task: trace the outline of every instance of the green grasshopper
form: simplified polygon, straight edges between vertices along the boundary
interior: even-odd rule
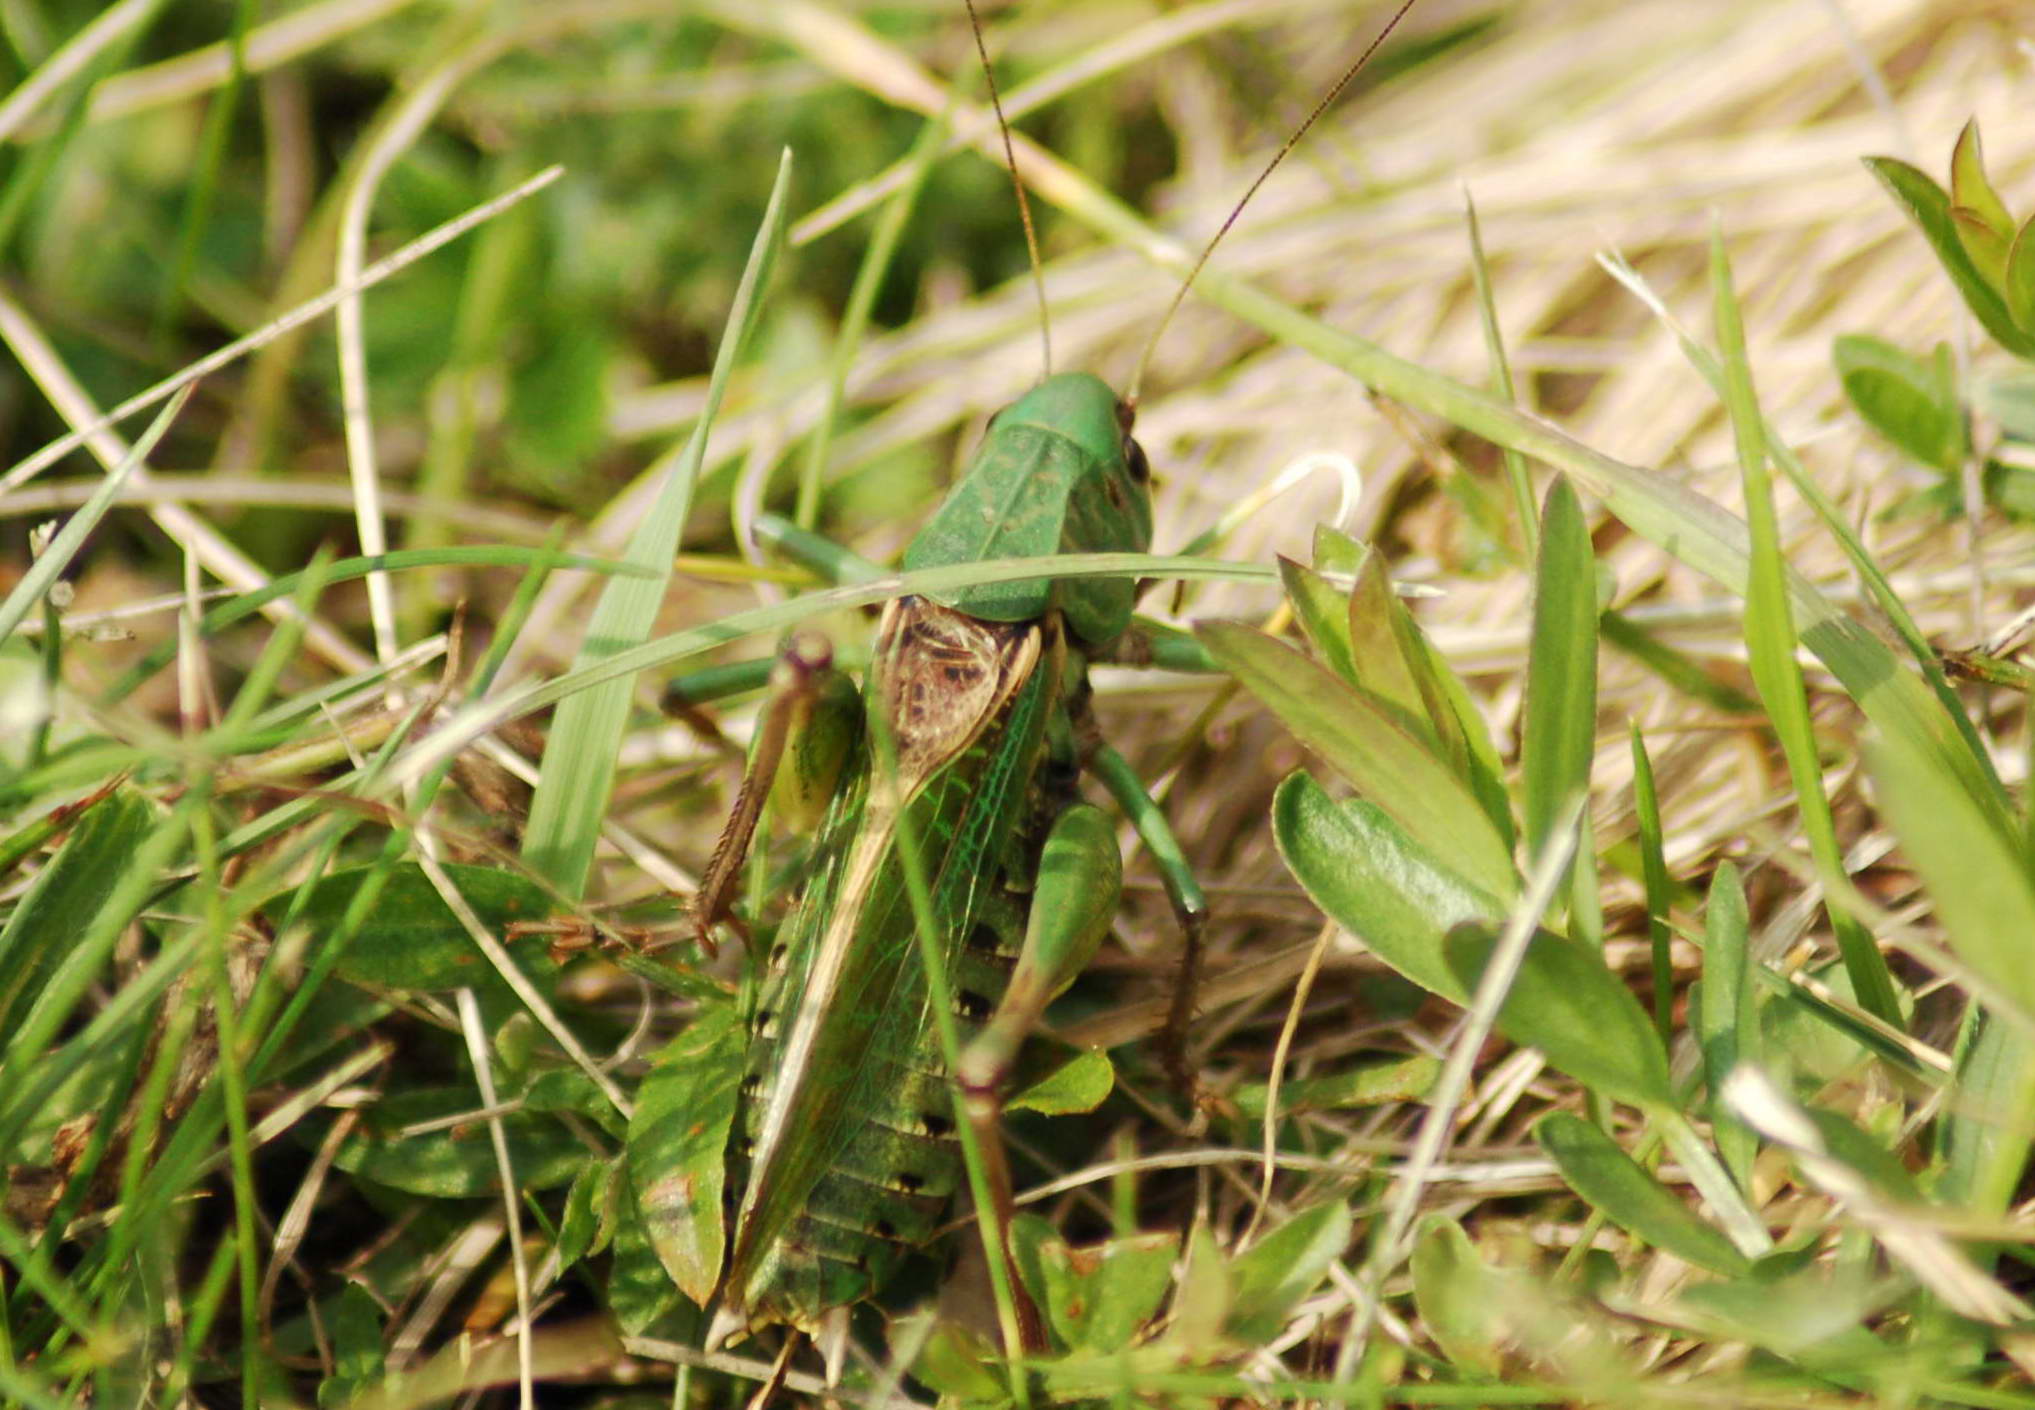
[[[773,694],[738,799],[702,882],[696,916],[702,941],[726,919],[767,797],[779,818],[812,834],[796,899],[770,941],[740,1016],[705,1023],[686,1048],[684,1158],[640,1192],[653,1241],[684,1292],[716,1310],[707,1345],[778,1323],[814,1336],[836,1364],[850,1306],[878,1290],[905,1255],[931,1237],[963,1175],[955,1096],[985,1164],[997,1215],[1007,1214],[1010,1194],[996,1133],[1002,1095],[1027,1034],[1092,957],[1116,912],[1123,870],[1110,820],[1076,791],[1084,771],[1102,780],[1152,852],[1188,942],[1183,978],[1191,982],[1206,905],[1175,841],[1128,764],[1102,741],[1089,709],[1088,664],[1116,652],[1130,628],[1136,584],[1124,579],[1030,579],[895,599],[885,608],[860,692],[838,675],[823,641],[794,637],[773,670]],[[903,557],[906,570],[1071,553],[1147,551],[1151,535],[1150,475],[1129,402],[1085,372],[1052,375],[993,418],[974,460]],[[1014,1296],[1023,1350],[1042,1349],[1038,1319],[1020,1288]],[[1177,1021],[1169,1026],[1169,1071],[1184,1080]],[[945,1005],[958,1035],[959,1064],[948,1065]],[[923,878],[927,914],[915,911],[909,884]]]
[[[960,1181],[961,1161],[945,1058],[915,933],[900,833],[917,842],[932,903],[931,921],[965,1047],[957,1076],[985,1148],[993,1144],[999,1089],[1047,1004],[1086,966],[1115,916],[1122,870],[1111,822],[1075,792],[1080,771],[1096,765],[1114,793],[1138,790],[1128,766],[1102,743],[1089,714],[1086,666],[1130,627],[1134,583],[1092,579],[1002,583],[894,600],[885,607],[862,692],[847,689],[811,638],[794,638],[775,671],[777,692],[729,825],[703,882],[698,918],[703,928],[720,919],[768,790],[780,814],[817,823],[800,897],[776,934],[748,1021],[739,1098],[728,1132],[736,1179],[725,1268],[699,1271],[686,1292],[719,1291],[715,1336],[782,1322],[819,1336],[827,1317],[878,1288],[905,1252],[929,1238]],[[1126,406],[1098,377],[1073,372],[1050,377],[996,417],[971,467],[905,553],[906,569],[1069,552],[1145,551],[1151,538],[1149,472]],[[661,1238],[688,1246],[711,1245],[725,1213],[719,1194],[692,1200],[663,1223]],[[1192,932],[1206,908],[1185,866],[1166,866],[1168,891]],[[1179,850],[1140,791],[1127,808],[1169,862]]]

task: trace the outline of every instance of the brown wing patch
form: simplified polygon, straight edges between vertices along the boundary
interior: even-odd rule
[[[878,639],[873,667],[894,739],[898,781],[906,796],[970,745],[1037,666],[1040,655],[1040,628],[1036,622],[1002,623],[977,619],[919,597],[898,599],[887,607]]]

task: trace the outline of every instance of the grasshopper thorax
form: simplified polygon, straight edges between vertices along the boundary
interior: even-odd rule
[[[1049,377],[993,418],[981,447],[934,517],[907,548],[903,565],[910,570],[990,560],[1090,552],[1144,552],[1151,540],[1150,478],[1146,458],[1131,434],[1132,410],[1102,379],[1086,373],[1064,373]],[[1128,624],[1136,588],[1132,579],[1091,579],[990,583],[933,595],[942,604],[986,621],[1034,620],[1057,606],[1076,640],[1096,647],[1117,638]]]

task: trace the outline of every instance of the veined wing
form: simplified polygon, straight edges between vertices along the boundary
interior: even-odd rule
[[[807,899],[788,923],[782,1009],[763,1024],[771,1078],[755,1133],[724,1300],[740,1312],[767,1283],[779,1244],[864,1110],[887,1056],[911,1051],[929,1015],[896,843],[900,809],[907,809],[934,887],[936,915],[949,940],[967,927],[986,859],[999,855],[1024,794],[1043,731],[1050,672],[1039,671],[1044,633],[1038,623],[984,622],[916,597],[892,602],[883,619],[866,696],[890,726],[896,767],[890,777],[869,777],[856,820],[847,806],[823,830],[821,853],[831,852],[830,874],[812,879]]]

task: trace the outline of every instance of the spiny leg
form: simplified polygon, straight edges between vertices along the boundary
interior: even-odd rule
[[[694,910],[696,938],[712,954],[711,930],[720,920],[733,920],[732,903],[766,797],[796,830],[811,830],[832,796],[859,725],[860,698],[846,677],[834,669],[831,643],[816,633],[797,632],[786,642],[770,674],[770,694],[736,800],[701,879]]]
[[[1022,945],[1005,994],[980,1033],[962,1051],[956,1077],[964,1096],[964,1108],[984,1162],[999,1232],[1005,1243],[1005,1266],[1016,1269],[1006,1235],[1014,1209],[1014,1189],[999,1127],[1009,1080],[1024,1042],[1037,1027],[1046,1007],[1086,968],[1112,924],[1121,894],[1122,866],[1109,817],[1091,804],[1075,803],[1056,816],[1041,853]],[[1044,1325],[1027,1292],[1013,1279],[1021,1332],[1026,1352],[1044,1350]]]

